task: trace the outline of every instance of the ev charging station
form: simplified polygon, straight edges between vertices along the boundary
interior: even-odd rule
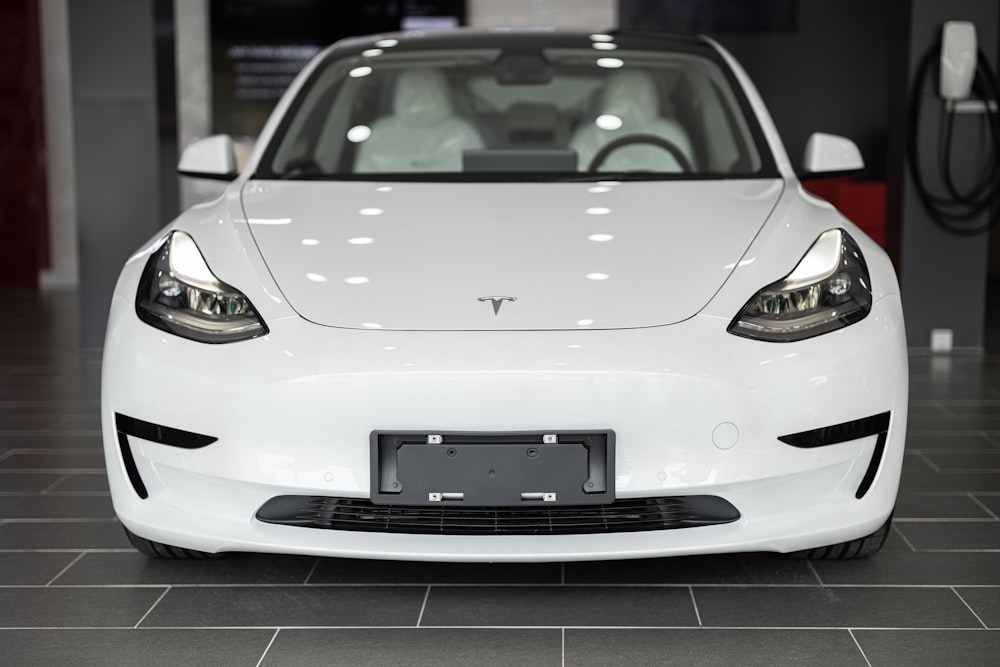
[[[891,98],[891,116],[902,121],[890,127],[889,192],[889,242],[900,276],[909,347],[935,351],[982,350],[983,344],[990,234],[1000,218],[1000,84],[996,78],[1000,24],[1000,4],[993,0],[909,0],[898,5],[905,16],[897,16],[897,25],[905,26],[892,47],[895,55],[894,80]]]

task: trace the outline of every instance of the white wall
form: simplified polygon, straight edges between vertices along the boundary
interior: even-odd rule
[[[618,0],[467,0],[468,18],[469,25],[479,27],[502,26],[551,26],[567,29],[607,29],[618,26]]]

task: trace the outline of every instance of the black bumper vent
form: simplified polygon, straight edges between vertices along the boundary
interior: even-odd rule
[[[265,503],[257,513],[258,520],[268,523],[331,530],[394,533],[455,535],[536,535],[616,533],[673,529],[730,523],[740,518],[740,512],[725,500],[712,496],[690,496],[619,500],[606,505],[489,507],[376,505],[365,499],[304,496],[278,496]]]

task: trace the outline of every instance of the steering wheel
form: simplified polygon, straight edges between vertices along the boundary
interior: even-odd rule
[[[674,143],[660,136],[649,134],[633,134],[614,139],[602,147],[591,160],[587,170],[591,172],[596,171],[604,162],[611,153],[625,146],[636,144],[644,144],[653,145],[665,150],[676,160],[682,171],[689,172],[693,171],[693,166],[681,149]]]

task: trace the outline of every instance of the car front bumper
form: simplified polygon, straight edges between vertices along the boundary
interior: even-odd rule
[[[149,327],[136,318],[133,304],[119,295],[112,309],[104,363],[102,412],[106,459],[115,509],[125,527],[150,540],[208,552],[252,551],[413,560],[522,561],[607,559],[758,550],[788,552],[856,539],[875,531],[893,510],[902,461],[907,407],[907,363],[898,296],[878,300],[867,319],[840,331],[796,343],[765,344],[727,334],[727,321],[703,315],[675,325],[645,329],[512,332],[415,332],[327,328],[293,317],[272,321],[267,337],[228,345],[201,345]],[[616,442],[614,493],[617,499],[705,495],[721,497],[739,509],[740,519],[722,525],[609,534],[533,535],[408,534],[317,529],[260,522],[255,514],[270,498],[286,495],[369,499],[371,474],[370,438],[374,430],[428,432],[614,431]],[[883,453],[868,491],[856,498],[880,440],[876,434],[818,447],[794,447],[777,438],[890,413]],[[116,427],[116,414],[217,439],[209,445],[191,448],[163,444],[152,437],[126,436],[126,455]],[[126,468],[129,454],[149,497],[140,498]]]

